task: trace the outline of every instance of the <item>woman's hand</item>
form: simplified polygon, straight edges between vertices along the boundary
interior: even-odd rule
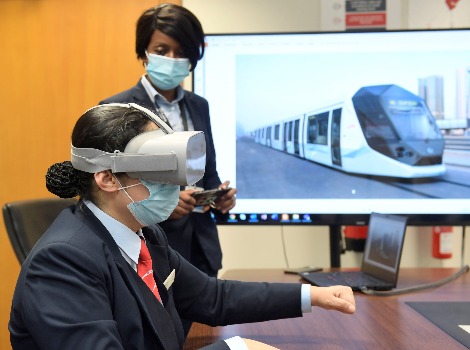
[[[192,193],[199,191],[196,189],[189,189],[180,191],[178,204],[168,219],[179,219],[189,214],[195,209],[196,205],[196,200],[192,197]],[[236,197],[237,189],[233,188],[221,197],[214,203],[212,204],[212,208],[216,209],[220,211],[225,214],[235,206],[236,202]],[[229,185],[230,181],[226,181],[220,185],[219,184],[219,189],[226,189]],[[205,212],[209,210],[211,206],[206,205],[202,207],[202,211]]]
[[[187,215],[193,211],[195,207],[196,201],[191,195],[192,193],[196,192],[196,189],[187,189],[189,190],[184,190],[180,191],[178,204],[170,216],[169,219],[179,219]],[[208,205],[207,207],[207,211],[209,209]]]
[[[212,206],[213,208],[218,210],[222,212],[224,214],[229,212],[236,204],[236,198],[235,194],[237,193],[237,188],[233,188],[217,200]],[[225,182],[220,185],[219,184],[219,189],[225,189],[229,187],[230,181],[225,181]]]

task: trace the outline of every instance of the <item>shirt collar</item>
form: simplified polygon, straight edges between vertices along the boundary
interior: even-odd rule
[[[160,102],[168,104],[175,104],[182,100],[184,96],[185,93],[183,88],[179,85],[176,89],[176,98],[172,102],[168,102],[165,97],[164,97],[160,94],[158,92],[152,85],[146,77],[146,75],[142,75],[141,82],[151,101],[155,103],[155,99],[157,98]]]
[[[143,235],[140,229],[137,234],[125,225],[105,213],[89,200],[84,200],[85,204],[101,222],[109,232],[120,249],[123,256],[131,266],[137,265],[140,252],[141,244],[140,236],[144,236]]]

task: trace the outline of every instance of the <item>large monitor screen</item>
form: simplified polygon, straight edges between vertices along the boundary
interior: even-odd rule
[[[470,29],[408,31],[258,34],[208,34],[205,56],[198,64],[193,75],[193,91],[209,100],[218,171],[222,181],[227,180],[238,189],[236,206],[231,212],[229,223],[248,224],[359,224],[366,222],[371,212],[407,215],[411,225],[458,225],[470,223],[470,97]]]

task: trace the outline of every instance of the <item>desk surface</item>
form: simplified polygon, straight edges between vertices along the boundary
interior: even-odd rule
[[[359,292],[355,293],[357,309],[355,315],[347,315],[337,312],[314,308],[313,312],[298,318],[220,327],[212,327],[195,323],[192,327],[183,350],[197,349],[221,339],[226,339],[236,335],[261,341],[284,350],[339,349],[420,349],[465,349],[467,348],[405,304],[405,301],[470,301],[470,273],[467,273],[455,280],[438,288],[417,293],[394,296],[368,296]],[[279,269],[252,269],[248,270],[229,270],[221,278],[247,281],[294,282],[302,282],[298,276],[285,274]],[[397,289],[435,281],[449,276],[458,269],[438,268],[423,269],[415,268],[402,268]]]

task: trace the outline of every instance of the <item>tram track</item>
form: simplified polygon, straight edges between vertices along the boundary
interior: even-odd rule
[[[451,198],[467,198],[470,193],[470,183],[466,183],[458,181],[442,178],[435,178],[437,179],[419,180],[414,180],[401,179],[394,181],[384,181],[377,179],[375,179],[389,186],[430,199],[434,199],[449,198],[449,193],[457,193],[460,195]],[[445,196],[442,195],[444,192]]]

